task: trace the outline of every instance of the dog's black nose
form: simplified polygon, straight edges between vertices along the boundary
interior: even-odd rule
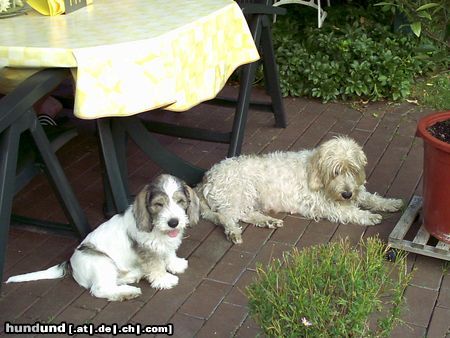
[[[350,199],[352,197],[352,193],[347,191],[345,191],[341,193],[341,196],[345,199]]]
[[[179,220],[175,218],[173,218],[169,220],[168,223],[169,227],[173,228],[177,227],[178,223],[179,225]]]

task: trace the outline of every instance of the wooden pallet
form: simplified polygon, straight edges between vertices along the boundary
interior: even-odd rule
[[[400,219],[389,236],[389,240],[388,242],[390,247],[407,251],[423,255],[437,258],[450,261],[450,245],[441,241],[438,242],[435,246],[426,244],[430,237],[430,235],[422,224],[417,233],[412,241],[403,239],[416,219],[422,206],[422,197],[418,196],[414,196]]]

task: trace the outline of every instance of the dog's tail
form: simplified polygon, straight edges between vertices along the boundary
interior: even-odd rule
[[[64,277],[70,270],[70,265],[68,261],[59,264],[51,267],[45,270],[38,271],[19,275],[11,276],[5,283],[17,282],[21,282],[38,280],[47,279],[55,279]]]

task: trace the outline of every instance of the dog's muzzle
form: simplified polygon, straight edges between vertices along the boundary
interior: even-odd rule
[[[174,238],[175,236],[176,238],[180,231],[180,230],[175,228],[177,227],[179,223],[179,219],[177,218],[170,218],[167,223],[169,227],[173,229],[174,230],[167,231],[166,234],[170,237]]]

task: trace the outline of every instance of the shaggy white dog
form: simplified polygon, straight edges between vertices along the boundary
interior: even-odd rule
[[[361,147],[353,140],[347,137],[336,137],[322,144],[317,149],[294,152],[277,152],[259,156],[247,155],[226,159],[215,165],[208,171],[196,189],[200,199],[201,211],[203,218],[224,226],[227,237],[234,243],[242,243],[240,221],[262,227],[274,228],[282,226],[284,221],[262,214],[267,211],[297,213],[314,220],[325,218],[333,222],[352,223],[363,225],[373,225],[381,222],[382,216],[370,211],[380,211],[395,212],[403,205],[400,199],[389,199],[367,192],[364,186],[366,182],[364,169],[367,159]]]
[[[199,201],[194,191],[183,182],[171,175],[160,175],[150,184],[144,187],[130,207],[122,214],[116,215],[89,234],[75,250],[69,261],[51,267],[46,270],[10,277],[7,282],[19,282],[36,280],[61,278],[71,269],[71,273],[78,284],[90,290],[93,295],[100,298],[106,298],[111,301],[118,301],[135,298],[141,294],[141,289],[127,284],[137,282],[143,277],[156,289],[170,289],[178,283],[178,277],[174,275],[185,271],[188,265],[187,259],[176,257],[176,251],[181,243],[185,227],[190,223],[197,223],[199,216]]]

